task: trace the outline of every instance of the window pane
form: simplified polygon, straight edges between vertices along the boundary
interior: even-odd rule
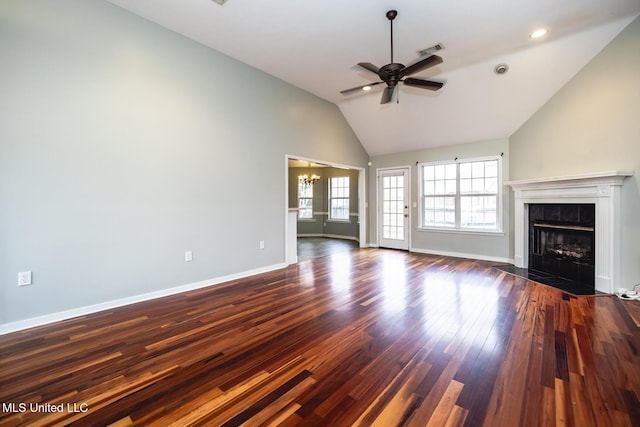
[[[313,202],[312,198],[298,198],[298,218],[309,219],[313,218],[313,211],[312,206]]]
[[[462,163],[458,166],[460,166],[460,178],[464,179],[465,178],[471,178],[471,164],[469,163]]]
[[[476,178],[477,177],[483,177],[484,175],[484,162],[473,162],[471,163],[472,171],[472,177]]]
[[[497,197],[495,196],[486,196],[484,202],[484,206],[486,210],[491,210],[495,211],[497,208],[496,204],[497,202]]]
[[[423,188],[424,194],[429,195],[434,195],[435,193],[435,182],[433,181],[425,181],[423,185]]]
[[[453,180],[446,180],[445,183],[445,193],[447,194],[451,194],[455,195],[456,193],[456,181],[455,179]]]
[[[497,213],[496,209],[497,201],[497,196],[463,196],[461,199],[461,227],[468,228],[497,228]]]
[[[423,219],[424,225],[430,226],[451,227],[455,226],[455,197],[430,197],[425,199],[425,207],[423,213]]]
[[[498,162],[497,160],[493,160],[491,161],[486,161],[485,164],[485,176],[488,177],[497,177],[498,175],[498,167],[497,169]]]
[[[348,205],[348,201],[344,199],[333,199],[331,202],[331,218],[338,219],[348,219],[349,217]]]
[[[311,185],[307,185],[303,183],[299,182],[298,185],[298,197],[313,197],[313,186]]]
[[[424,166],[423,169],[423,176],[424,180],[433,180],[434,178],[434,167],[432,166]]]
[[[460,190],[461,194],[470,193],[472,188],[471,185],[471,179],[461,179],[460,182]]]
[[[299,210],[298,211],[298,218],[303,219],[312,219],[312,210],[310,209],[301,209]]]
[[[472,180],[472,192],[477,193],[484,193],[484,179],[482,178],[475,178],[473,179]]]
[[[311,208],[312,206],[312,199],[305,199],[301,198],[300,200],[299,198],[299,208]]]
[[[426,197],[425,199],[424,197],[424,205],[425,209],[432,210],[433,210],[435,206],[434,203],[434,199],[430,197]]]
[[[456,178],[456,166],[458,166],[455,163],[451,164],[447,164],[445,167],[445,178],[447,179],[451,179],[455,180]]]
[[[486,178],[485,183],[486,189],[485,187],[485,192],[488,193],[497,193],[498,190],[497,185],[498,187],[498,182],[497,178],[496,178],[490,177],[492,178]]]

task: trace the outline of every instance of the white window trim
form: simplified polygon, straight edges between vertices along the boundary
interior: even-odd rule
[[[439,161],[418,163],[419,199],[419,224],[416,231],[442,232],[449,233],[480,235],[504,235],[503,224],[503,189],[502,156],[499,155],[495,156],[491,156],[457,159],[454,161]],[[427,226],[422,225],[424,222],[424,192],[423,166],[431,166],[456,163],[455,164],[490,160],[497,160],[498,164],[498,184],[496,214],[496,228],[492,229],[478,228],[460,228],[460,187],[459,166],[456,170],[455,220],[455,227],[449,227]]]

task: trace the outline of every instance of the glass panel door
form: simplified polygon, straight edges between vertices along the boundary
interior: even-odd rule
[[[392,170],[381,170],[379,173],[378,185],[379,189],[379,213],[378,217],[379,231],[379,246],[383,247],[408,250],[409,246],[409,204],[408,189],[409,169],[394,169]]]

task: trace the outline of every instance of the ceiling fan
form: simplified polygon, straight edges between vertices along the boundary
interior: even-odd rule
[[[443,87],[444,83],[429,80],[407,77],[418,72],[442,63],[443,59],[440,56],[432,55],[408,66],[398,63],[394,63],[393,58],[393,21],[397,15],[397,10],[389,10],[386,15],[390,22],[391,28],[391,59],[390,63],[379,68],[371,63],[358,63],[359,66],[378,75],[381,81],[368,84],[344,90],[339,93],[344,95],[348,95],[359,91],[366,90],[372,86],[384,83],[387,85],[382,95],[380,104],[385,104],[391,101],[394,91],[399,82],[403,82],[405,85],[435,91]]]

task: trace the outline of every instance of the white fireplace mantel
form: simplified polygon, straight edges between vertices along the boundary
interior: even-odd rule
[[[515,192],[514,237],[514,266],[528,269],[529,235],[529,204],[548,203],[590,203],[595,204],[596,217],[595,236],[595,287],[598,292],[613,293],[620,276],[620,189],[625,179],[633,175],[633,172],[612,171],[599,173],[506,182]]]

